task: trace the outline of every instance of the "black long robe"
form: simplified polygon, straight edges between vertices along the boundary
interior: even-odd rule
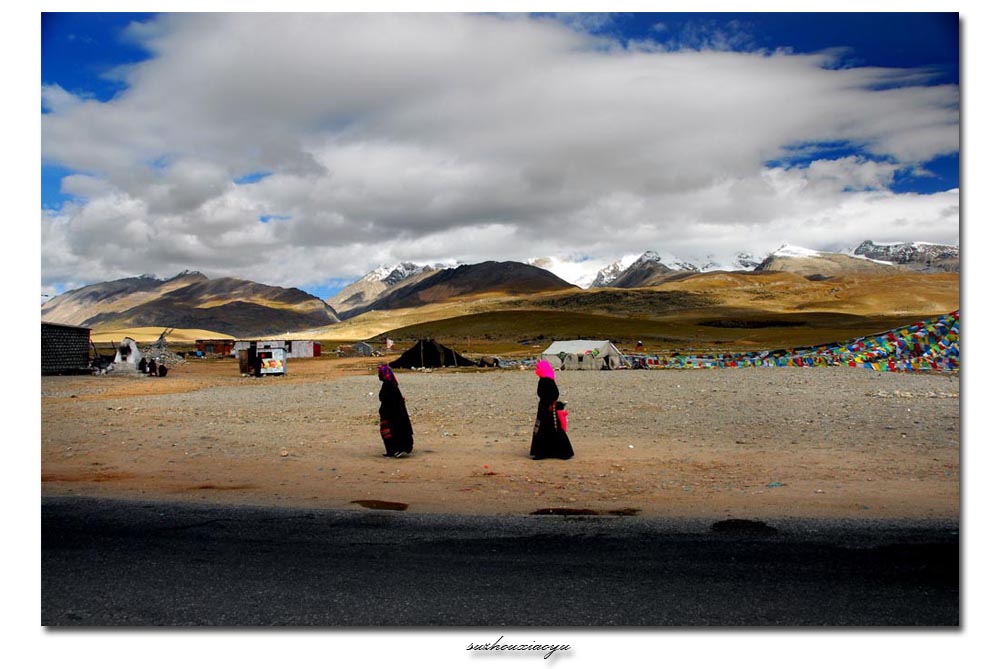
[[[411,453],[413,449],[413,431],[404,400],[396,382],[392,379],[383,381],[379,396],[381,404],[379,409],[380,423],[380,428],[387,455],[393,456],[399,452]]]
[[[553,378],[540,378],[537,387],[539,402],[530,451],[530,456],[535,459],[555,458],[568,459],[574,457],[574,452],[567,434],[560,425],[556,413],[556,402],[559,396],[559,390]]]

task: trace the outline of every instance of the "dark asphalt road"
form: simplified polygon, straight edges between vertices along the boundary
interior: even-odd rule
[[[959,625],[959,540],[957,527],[947,524],[904,525],[885,522],[767,521],[774,532],[713,530],[711,521],[675,521],[606,517],[506,517],[490,519],[380,511],[308,511],[54,498],[42,502],[42,624],[48,626],[252,625],[333,626],[952,626]]]

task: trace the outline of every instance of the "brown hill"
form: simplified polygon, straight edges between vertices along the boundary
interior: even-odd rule
[[[127,278],[94,284],[66,292],[51,299],[41,306],[41,316],[43,320],[74,325],[81,325],[104,314],[123,312],[159,298],[170,292],[208,279],[205,275],[198,272],[185,271],[169,279],[159,279],[150,275]]]
[[[86,327],[119,328],[154,326],[211,330],[229,333],[237,337],[261,336],[329,325],[338,321],[334,310],[318,298],[296,288],[286,289],[233,278],[222,278],[196,282],[127,310],[116,313],[103,313],[84,322]]]
[[[233,278],[209,279],[197,272],[185,272],[167,281],[145,276],[96,284],[72,291],[51,300],[42,306],[42,319],[104,330],[143,327],[196,329],[227,333],[237,337],[262,336],[294,330],[327,326],[338,321],[335,311],[318,298],[295,288],[286,289]]]
[[[459,298],[468,299],[489,294],[496,295],[523,295],[563,289],[579,289],[544,269],[517,262],[501,262],[489,261],[476,264],[441,270],[414,283],[405,285],[370,304],[364,311],[377,310],[388,310],[415,307],[437,302],[445,302]],[[344,316],[354,316],[357,312],[347,312]]]

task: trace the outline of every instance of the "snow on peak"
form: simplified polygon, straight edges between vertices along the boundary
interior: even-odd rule
[[[384,265],[380,265],[366,274],[361,280],[383,281],[391,272],[394,266]]]
[[[654,251],[646,251],[632,264],[639,263],[648,261],[657,262],[661,262],[662,258],[661,255]]]
[[[642,256],[629,254],[618,260],[601,268],[596,274],[587,286],[592,288],[609,286]]]
[[[666,254],[662,255],[650,252],[648,252],[640,258],[640,261],[648,257],[652,260],[662,265],[668,269],[674,271],[694,272],[699,271],[697,265],[682,259],[672,254]]]
[[[378,281],[390,286],[411,276],[425,271],[429,268],[408,262],[404,262],[394,265],[381,265],[365,275],[362,279],[373,282]]]
[[[761,264],[763,258],[759,255],[746,252],[740,252],[719,258],[714,254],[709,254],[696,262],[700,272],[723,271],[744,271],[753,270]]]
[[[786,244],[782,244],[779,248],[773,251],[771,255],[777,257],[818,257],[822,254],[818,251],[802,247]]]

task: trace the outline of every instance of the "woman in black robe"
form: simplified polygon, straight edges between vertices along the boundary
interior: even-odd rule
[[[530,451],[532,459],[558,458],[563,460],[573,458],[574,453],[563,423],[558,414],[561,405],[558,401],[559,391],[555,381],[555,375],[550,363],[540,359],[536,365],[536,373],[539,378],[537,389],[539,400]]]
[[[384,457],[404,457],[412,452],[413,446],[413,431],[406,407],[404,398],[399,389],[397,380],[389,365],[381,365],[378,370],[378,377],[383,383],[379,394],[380,404],[379,412],[380,420],[380,431],[386,451]]]

